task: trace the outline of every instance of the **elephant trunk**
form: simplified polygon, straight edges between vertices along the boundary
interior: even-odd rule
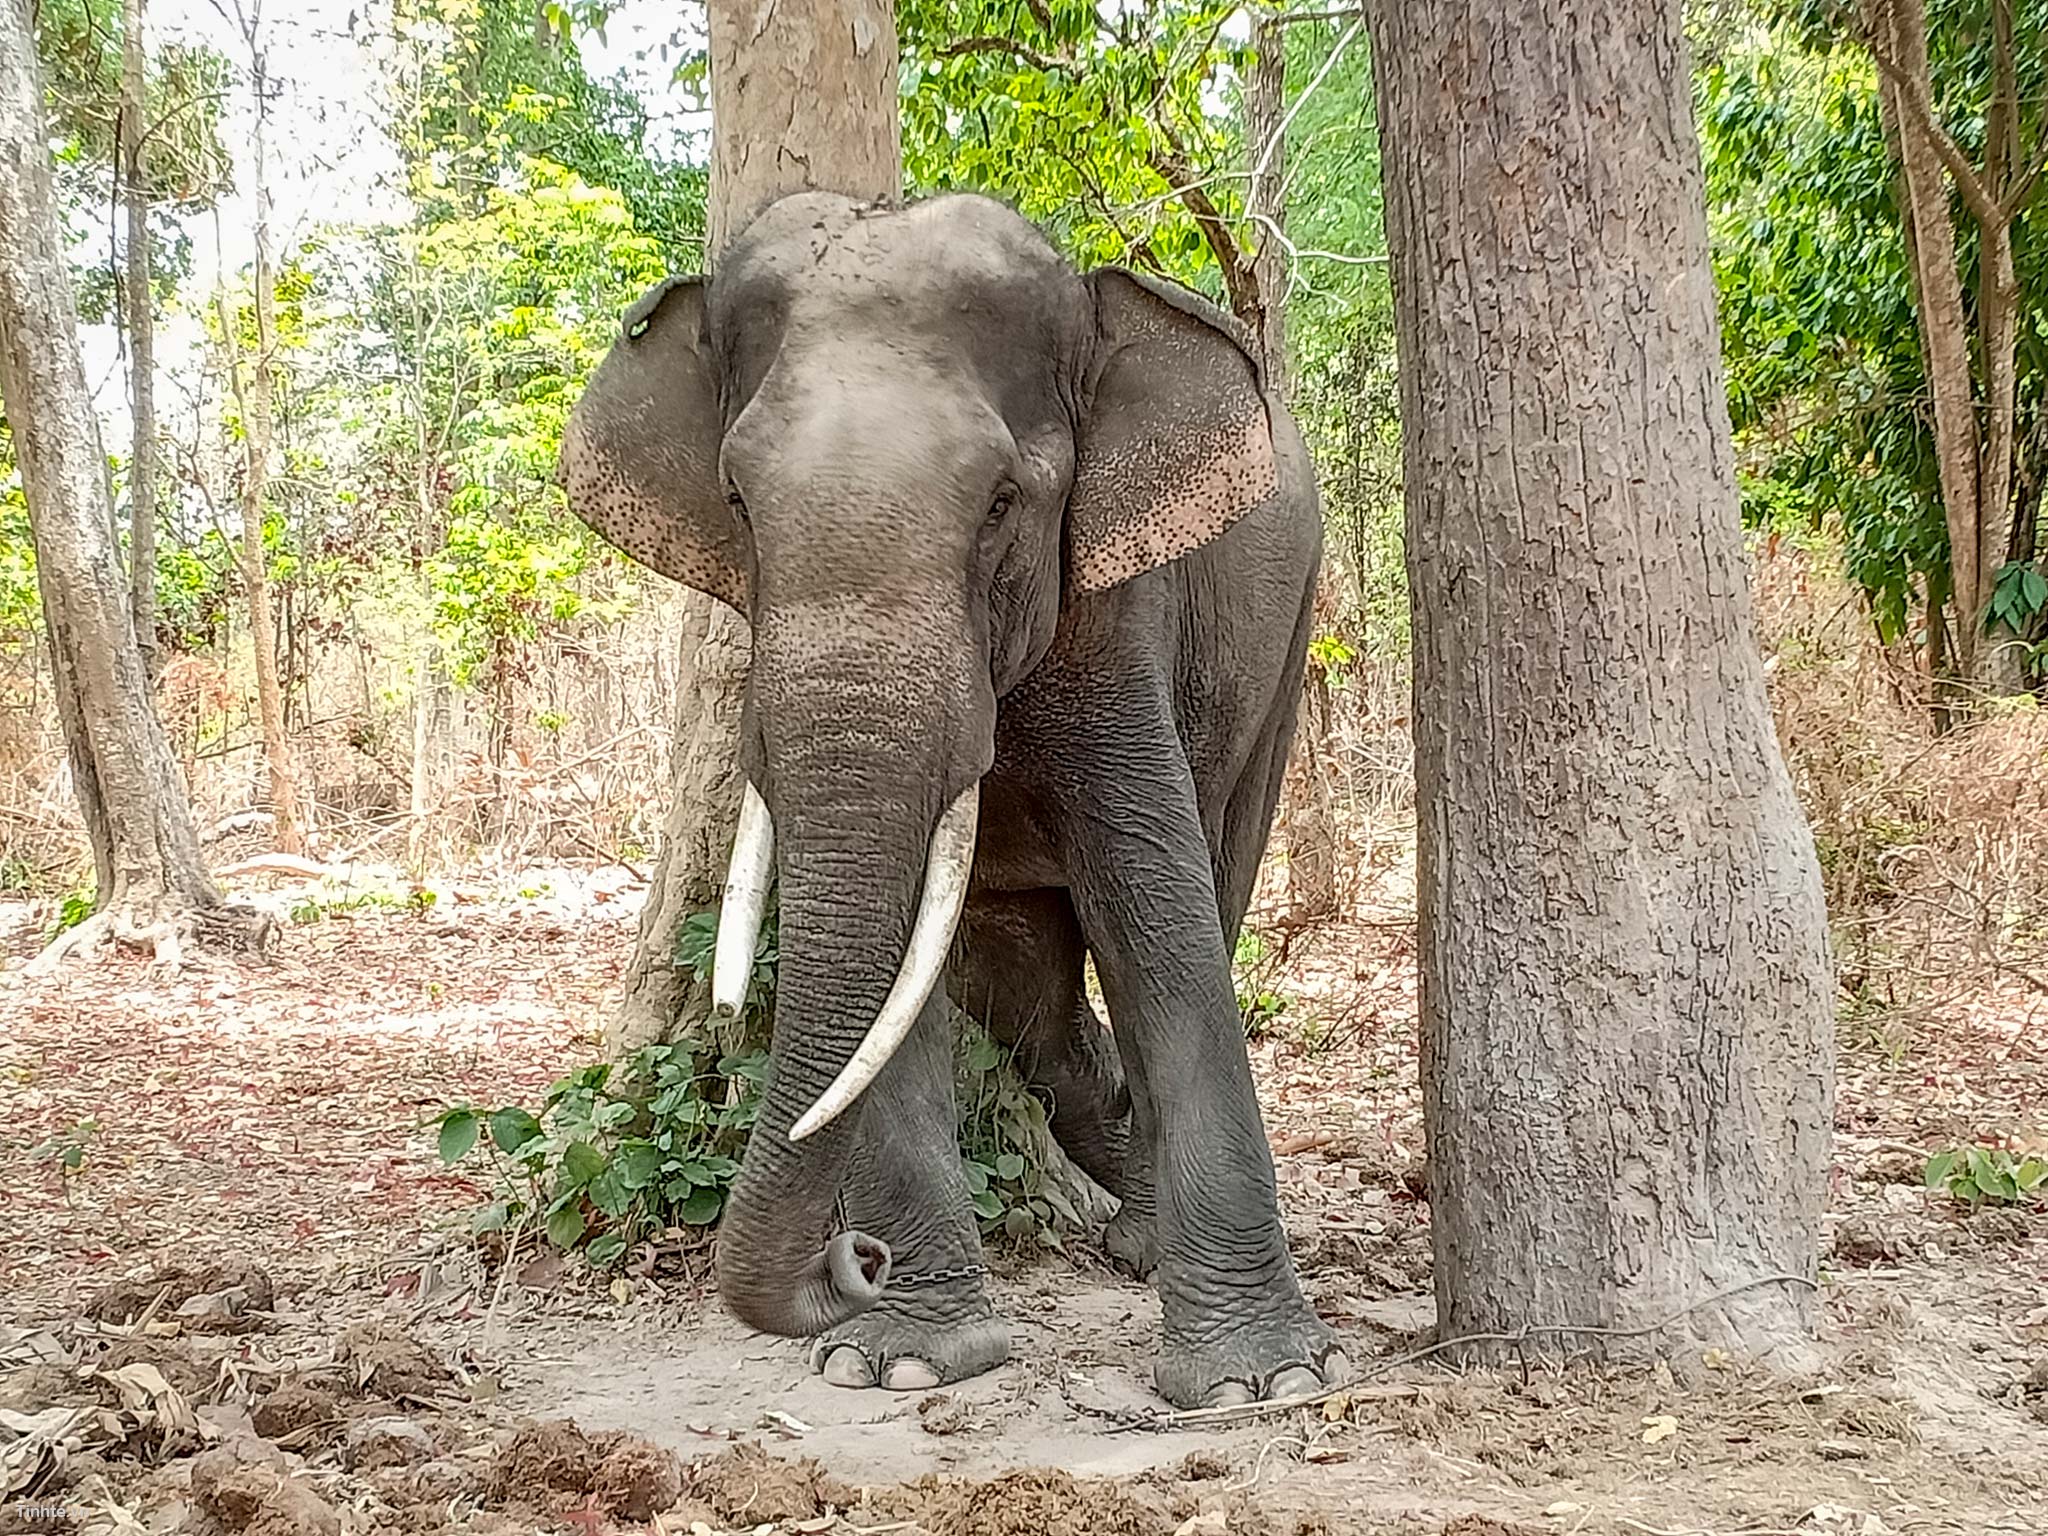
[[[780,960],[771,1069],[763,1102],[725,1217],[718,1250],[719,1288],[729,1308],[745,1323],[767,1332],[798,1337],[820,1333],[874,1305],[884,1292],[891,1257],[885,1242],[860,1232],[832,1233],[838,1190],[859,1131],[861,1103],[843,1079],[859,1075],[858,1056],[876,1056],[877,1021],[915,1019],[925,997],[905,998],[906,955],[935,942],[930,895],[945,903],[947,878],[929,868],[932,847],[947,848],[946,823],[959,821],[958,807],[946,817],[936,815],[937,776],[893,797],[847,790],[865,777],[854,772],[833,787],[778,774],[773,834],[780,874]],[[838,1107],[797,1136],[792,1134],[822,1098]],[[925,991],[938,979],[937,966],[926,966]],[[960,795],[971,818],[974,793]],[[941,960],[951,931],[936,941]],[[965,865],[958,868],[958,890],[964,893]]]

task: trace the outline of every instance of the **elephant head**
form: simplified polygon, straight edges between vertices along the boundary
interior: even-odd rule
[[[857,1128],[857,1096],[919,1014],[943,967],[972,863],[978,783],[994,759],[997,702],[1044,659],[1065,612],[1201,545],[1277,494],[1274,437],[1258,369],[1222,316],[1196,297],[1113,268],[1078,277],[1031,226],[997,203],[968,195],[885,208],[809,192],[772,204],[731,248],[714,280],[672,279],[639,301],[571,417],[560,473],[576,514],[632,557],[743,612],[754,633],[740,750],[748,788],[720,942],[740,963],[718,976],[717,993],[734,1003],[771,869],[780,874],[781,963],[769,1085],[719,1243],[721,1292],[743,1321],[782,1334],[816,1334],[874,1304],[887,1277],[887,1247],[857,1232],[831,1237],[836,1193]]]

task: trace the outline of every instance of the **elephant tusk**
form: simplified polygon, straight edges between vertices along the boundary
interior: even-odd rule
[[[712,993],[714,1011],[722,1017],[736,1016],[744,1004],[753,968],[755,952],[774,869],[774,829],[770,812],[751,781],[745,787],[715,942]]]
[[[788,1134],[792,1142],[802,1141],[839,1117],[873,1082],[916,1023],[943,970],[963,908],[972,867],[978,821],[979,783],[965,789],[943,815],[931,839],[920,902],[897,977],[876,1019],[850,1060],[823,1094],[797,1121]]]

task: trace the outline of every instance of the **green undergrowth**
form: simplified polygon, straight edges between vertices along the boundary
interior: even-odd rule
[[[702,1020],[668,1043],[645,1047],[620,1061],[586,1065],[552,1083],[538,1105],[451,1105],[431,1122],[442,1163],[481,1170],[490,1185],[490,1198],[470,1219],[475,1233],[500,1233],[509,1247],[541,1242],[582,1255],[599,1268],[618,1264],[643,1243],[715,1226],[723,1212],[758,1111],[766,1074],[778,952],[776,917],[771,910],[758,943],[748,993],[738,1018],[720,1025]],[[956,1060],[962,1170],[986,1242],[1029,1248],[1060,1248],[1083,1221],[1052,1173],[1047,1105],[1020,1080],[1007,1053],[977,1025],[963,1021]],[[719,913],[712,908],[692,914],[680,925],[674,962],[703,988],[710,978]]]

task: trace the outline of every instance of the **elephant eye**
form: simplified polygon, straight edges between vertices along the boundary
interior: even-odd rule
[[[992,501],[987,514],[987,522],[991,525],[1000,523],[1014,507],[1016,492],[1012,489],[1007,487],[997,493]]]
[[[745,500],[736,484],[728,481],[725,494],[726,503],[737,519],[743,524],[749,521]]]

